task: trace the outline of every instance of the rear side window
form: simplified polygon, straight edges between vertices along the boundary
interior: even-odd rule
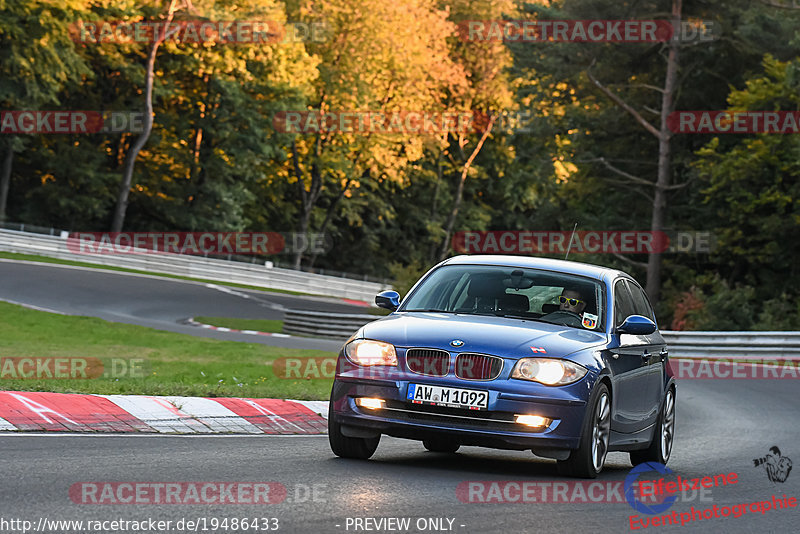
[[[641,315],[655,321],[654,313],[644,292],[638,284],[628,281],[629,289],[633,298],[634,313]]]
[[[625,320],[629,316],[634,314],[634,310],[631,297],[627,285],[624,280],[618,280],[614,286],[614,294],[615,322],[616,326],[620,326]]]

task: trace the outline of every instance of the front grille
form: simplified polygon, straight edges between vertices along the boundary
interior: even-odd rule
[[[493,380],[499,375],[503,367],[503,360],[497,357],[480,354],[462,353],[456,359],[456,364],[455,373],[457,377],[469,380]]]
[[[430,376],[444,376],[448,374],[450,366],[450,354],[446,351],[434,349],[419,349],[413,348],[407,350],[406,357],[406,364],[409,370],[415,373]]]

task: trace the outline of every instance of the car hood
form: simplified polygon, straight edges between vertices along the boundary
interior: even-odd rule
[[[366,325],[361,332],[364,338],[384,341],[403,348],[415,347],[438,348],[455,352],[475,352],[515,358],[536,355],[543,356],[564,357],[577,351],[599,345],[607,341],[606,334],[537,321],[487,316],[444,314],[432,312],[405,312],[396,313]],[[460,340],[465,343],[457,348],[451,345],[452,340]]]

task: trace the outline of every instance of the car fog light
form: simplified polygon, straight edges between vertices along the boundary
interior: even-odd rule
[[[550,419],[541,416],[535,415],[516,415],[516,423],[522,424],[527,426],[536,427],[545,427],[549,425],[551,421]]]
[[[385,403],[384,399],[374,398],[362,398],[356,398],[356,404],[361,407],[369,409],[380,409],[384,407]]]

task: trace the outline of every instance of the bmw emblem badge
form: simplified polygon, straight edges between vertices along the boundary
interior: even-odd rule
[[[450,345],[454,347],[460,347],[464,345],[464,341],[457,339],[450,341]]]

